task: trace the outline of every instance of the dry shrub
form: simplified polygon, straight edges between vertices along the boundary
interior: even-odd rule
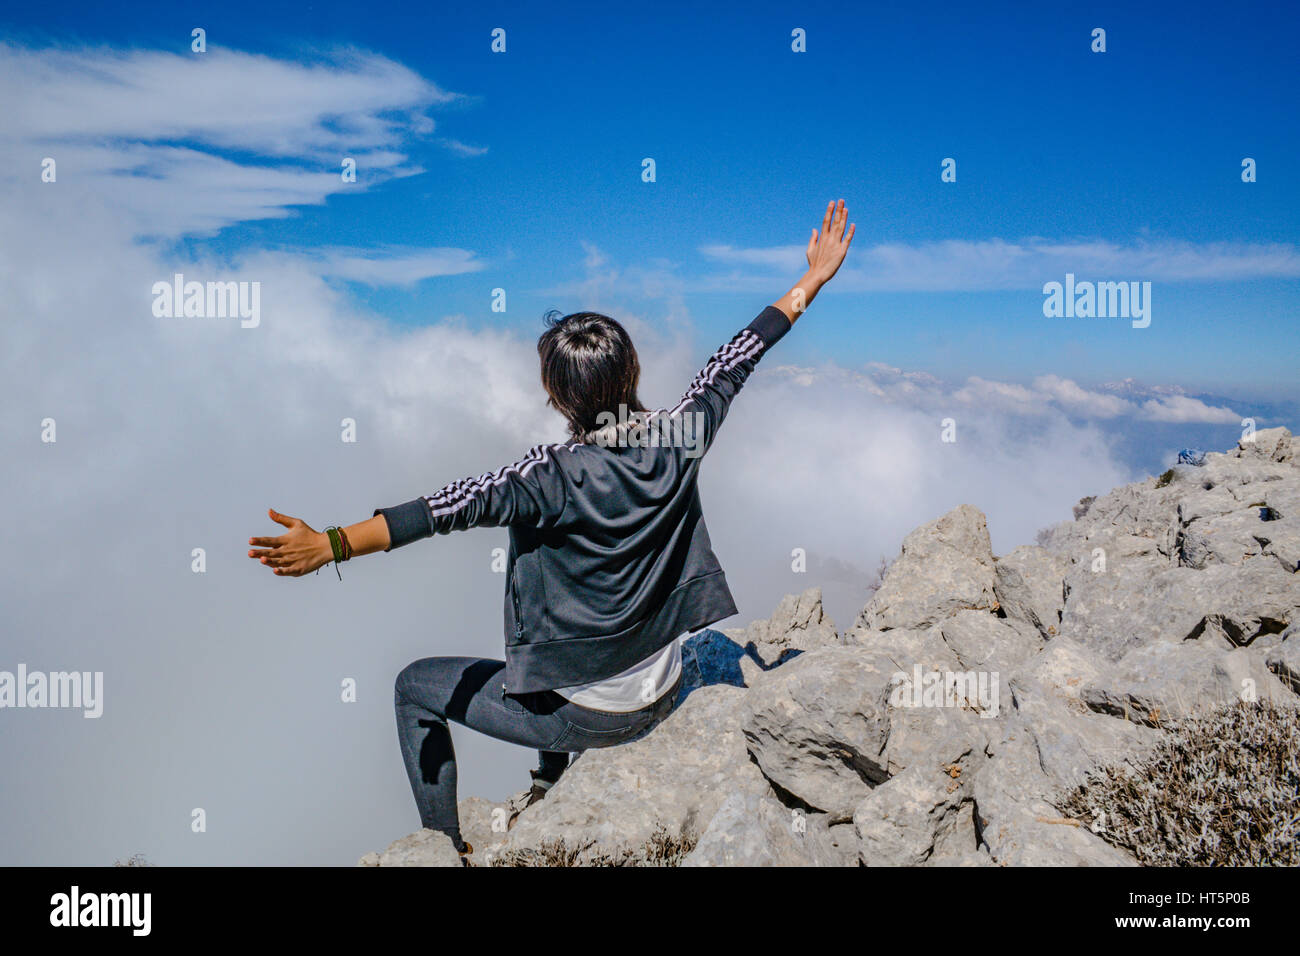
[[[1105,841],[1132,852],[1141,864],[1156,866],[1300,866],[1300,711],[1263,702],[1241,703],[1209,715],[1184,719],[1163,726],[1168,732],[1149,756],[1136,765],[1108,766],[1092,773],[1059,807],[1065,813],[1091,826],[1097,820],[1096,831]]]
[[[561,838],[543,843],[539,847],[507,850],[493,856],[490,866],[558,867],[599,866],[620,867],[676,867],[694,847],[698,839],[688,832],[676,837],[660,826],[645,843],[638,847],[609,851],[602,849],[590,852],[595,840],[584,844],[569,844]]]

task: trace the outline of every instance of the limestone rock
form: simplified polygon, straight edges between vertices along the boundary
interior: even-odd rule
[[[1081,697],[1090,709],[1150,726],[1246,700],[1269,699],[1286,705],[1294,697],[1266,667],[1263,652],[1242,648],[1231,649],[1208,641],[1182,642],[1158,642],[1134,650],[1109,671],[1101,673],[1084,688]]]
[[[750,758],[741,729],[739,706],[749,691],[717,684],[695,690],[672,714],[642,738],[628,744],[583,752],[551,789],[546,798],[523,812],[503,843],[502,849],[535,847],[562,838],[568,846],[580,846],[612,853],[641,846],[660,828],[672,835],[701,834],[726,798],[735,793],[768,793],[768,784]]]
[[[1045,640],[1058,635],[1064,602],[1064,578],[1069,562],[1061,555],[1040,547],[1022,546],[996,561],[994,592],[1002,611],[1008,618],[1024,621],[1034,626]]]
[[[884,696],[893,672],[890,663],[852,648],[825,648],[803,654],[786,664],[748,692],[742,703],[744,735],[750,752],[767,779],[812,807],[832,814],[832,818],[847,819],[870,787],[886,778],[882,754],[888,735],[888,715]]]
[[[460,867],[464,865],[450,838],[440,831],[422,829],[414,833],[396,840],[380,853],[369,853],[362,857],[357,865],[365,867]]]
[[[731,639],[751,652],[765,669],[778,663],[790,653],[839,644],[835,625],[823,608],[821,587],[812,587],[797,595],[786,595],[778,605],[770,619],[753,622],[744,629],[728,630],[724,632]]]
[[[1266,667],[1295,693],[1300,694],[1300,639],[1296,639],[1296,634],[1300,632],[1300,626],[1294,625],[1283,635],[1283,640],[1280,645],[1269,652],[1266,657]]]
[[[985,761],[983,737],[976,735],[964,740],[951,740],[946,750],[936,748],[916,764],[872,790],[854,811],[853,824],[859,840],[859,859],[865,866],[901,866],[916,865],[975,852],[979,844],[973,818],[972,780],[975,766]]]
[[[869,630],[929,627],[965,608],[992,610],[997,607],[994,592],[994,563],[985,516],[971,505],[962,505],[939,518],[913,531],[904,540],[900,554],[890,567],[878,591],[859,615],[857,627]]]
[[[835,854],[836,838],[827,834],[825,826],[810,825],[803,811],[786,809],[774,797],[752,793],[733,793],[722,804],[700,838],[698,844],[683,862],[682,866],[792,866],[847,865],[846,861]]]
[[[1255,431],[1252,441],[1240,440],[1233,457],[1258,459],[1266,461],[1285,462],[1294,461],[1293,436],[1288,429],[1279,427]]]

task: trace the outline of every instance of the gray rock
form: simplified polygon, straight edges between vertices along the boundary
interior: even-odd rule
[[[1249,558],[1261,554],[1265,542],[1256,537],[1256,532],[1267,532],[1269,523],[1261,520],[1259,508],[1248,508],[1223,514],[1184,521],[1177,540],[1178,559],[1181,566],[1203,569],[1212,564],[1237,565]]]
[[[1300,615],[1300,588],[1294,575],[1285,572],[1276,560],[1261,555],[1231,564],[1209,563],[1202,569],[1174,566],[1153,552],[1153,543],[1145,539],[1097,533],[1086,542],[1105,549],[1105,570],[1096,570],[1090,551],[1080,555],[1066,574],[1066,600],[1060,632],[1113,661],[1134,649],[1161,640],[1214,637],[1243,646],[1262,636],[1278,632]],[[1265,527],[1276,522],[1260,522]]]
[[[1236,451],[1232,453],[1235,457],[1278,462],[1294,461],[1294,452],[1291,432],[1282,426],[1255,431],[1253,441],[1239,440]]]
[[[1295,693],[1300,694],[1300,640],[1296,640],[1297,625],[1293,625],[1282,635],[1283,639],[1280,644],[1268,652],[1266,658],[1266,667]]]
[[[1080,698],[1094,711],[1153,726],[1247,700],[1259,699],[1288,704],[1293,696],[1266,667],[1263,652],[1244,648],[1231,649],[1209,641],[1189,641],[1181,643],[1158,642],[1132,651],[1110,671],[1105,672],[1085,686]]]
[[[1020,630],[986,611],[959,611],[939,625],[939,630],[945,642],[954,652],[962,668],[993,671],[1007,676],[1012,669],[1040,651],[1044,643],[1036,631]]]
[[[1191,634],[1205,616],[1194,605],[1201,573],[1188,568],[1174,568],[1162,559],[1124,553],[1123,545],[1135,539],[1124,537],[1111,542],[1120,546],[1106,550],[1105,569],[1094,571],[1091,555],[1072,566],[1066,577],[1067,596],[1061,627],[1061,635],[1076,641],[1104,660],[1117,660],[1132,649],[1160,640],[1180,640]]]
[[[1065,818],[1047,797],[1059,795],[1059,788],[1040,769],[1032,737],[1016,721],[1010,721],[1002,739],[990,745],[987,752],[990,758],[976,773],[972,791],[975,807],[975,822],[979,837],[996,864],[1007,866],[1135,866],[1136,862],[1127,854],[1107,844],[1080,822]]]
[[[522,806],[522,798],[526,796],[526,792],[506,801],[494,802],[482,797],[474,796],[459,801],[458,809],[462,838],[474,848],[470,859],[477,865],[490,865],[491,859],[503,843],[507,835],[507,827],[510,814],[516,801]]]
[[[807,831],[815,865],[823,867],[858,867],[857,836],[851,821],[835,825],[827,825],[825,815],[810,815]]]
[[[962,505],[939,518],[913,531],[904,540],[900,554],[890,567],[879,590],[859,615],[856,627],[866,630],[928,627],[965,608],[993,610],[997,606],[994,591],[994,562],[984,514],[969,505]]]
[[[1237,566],[1215,565],[1185,580],[1192,585],[1191,593],[1184,596],[1201,618],[1188,634],[1190,638],[1215,639],[1233,646],[1250,646],[1258,639],[1283,632],[1290,623],[1300,620],[1300,579],[1266,558],[1255,558]]]
[[[965,741],[950,740],[946,749],[935,749],[911,767],[877,787],[856,807],[852,820],[859,843],[859,860],[865,866],[906,866],[923,864],[935,858],[958,857],[975,851],[978,845],[973,819],[972,779],[974,766],[984,761],[985,740],[979,734]]]
[[[1095,654],[1073,639],[1062,637],[1047,644],[1043,650],[1028,660],[1013,672],[1012,680],[1039,684],[1060,699],[1079,701],[1084,687],[1099,677],[1108,665]],[[1081,704],[1076,710],[1080,712],[1086,712],[1086,706]]]
[[[937,743],[956,735],[982,732],[981,725],[996,715],[1004,699],[1002,678],[993,681],[991,673],[968,670],[945,641],[939,628],[877,631],[856,629],[845,637],[870,655],[875,674],[888,679],[879,686],[889,706],[888,736],[882,756],[887,774],[894,775],[902,772]],[[1038,642],[1035,634],[1021,634],[1023,641]],[[985,612],[958,612],[981,615],[992,618]]]
[[[1261,555],[1274,558],[1285,572],[1294,574],[1300,570],[1300,513],[1292,512],[1292,516],[1264,523],[1253,531],[1253,536],[1261,545]]]
[[[772,797],[751,792],[730,794],[722,804],[701,836],[695,848],[681,864],[688,867],[717,866],[811,866],[830,861],[814,830],[811,836],[805,813],[799,810],[789,810]]]
[[[724,630],[725,635],[747,649],[752,643],[754,656],[766,667],[774,666],[792,652],[839,644],[835,625],[823,608],[821,587],[811,587],[799,595],[787,595],[781,600],[770,619],[755,621],[745,628]]]
[[[1022,546],[996,561],[994,592],[999,605],[1008,618],[1024,621],[1034,626],[1046,640],[1058,635],[1064,602],[1064,579],[1069,563],[1064,556],[1040,547]]]
[[[1083,783],[1089,773],[1103,766],[1129,762],[1148,751],[1158,740],[1160,732],[1131,722],[1118,720],[1092,712],[1080,698],[1075,688],[1065,689],[1025,675],[1017,675],[1011,679],[1015,723],[1034,745],[1039,767],[1055,786],[1057,792],[1066,791]]]
[[[991,699],[988,707],[979,706],[978,693],[971,693],[964,687],[955,687],[951,701],[945,693],[942,704],[934,705],[923,692],[919,705],[908,689],[915,681],[910,681],[890,695],[888,735],[882,756],[886,772],[894,777],[929,757],[935,749],[950,741],[963,741],[985,733],[987,726],[994,722],[1004,704],[998,682],[987,683],[985,691]],[[976,697],[975,706],[962,698]],[[971,673],[962,673],[968,679]]]
[[[870,787],[886,778],[882,754],[888,735],[888,717],[884,695],[893,673],[890,662],[852,648],[825,648],[802,654],[768,676],[748,692],[742,704],[744,734],[750,752],[767,779],[812,807],[830,814],[833,820],[847,819]]]
[[[959,668],[961,664],[937,628],[900,628],[881,631],[856,627],[844,635],[845,645],[859,648],[892,665],[892,672],[904,672],[910,674],[916,664],[924,670],[950,670]]]
[[[976,850],[954,856],[946,856],[932,857],[926,865],[945,867],[983,867],[996,866],[986,846],[982,845]]]
[[[367,854],[360,859],[358,866],[369,867],[460,867],[464,865],[450,838],[440,831],[423,829],[393,842],[383,852]]]
[[[503,844],[502,849],[533,848],[562,838],[568,846],[586,846],[585,855],[601,850],[612,853],[641,846],[661,828],[674,836],[689,833],[699,836],[727,797],[736,793],[767,794],[769,786],[749,756],[741,730],[738,706],[750,691],[719,685],[695,690],[676,711],[644,737],[632,743],[609,748],[589,750],[577,758],[544,799],[523,813]]]

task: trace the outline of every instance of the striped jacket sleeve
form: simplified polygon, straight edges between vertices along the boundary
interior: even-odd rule
[[[791,328],[790,320],[776,307],[769,306],[727,343],[719,348],[695,377],[678,404],[669,413],[673,416],[695,415],[698,423],[695,432],[699,440],[701,454],[710,447],[733,399],[740,390],[763,354]]]
[[[518,461],[492,472],[450,483],[432,495],[423,496],[393,507],[376,509],[374,514],[385,516],[390,536],[390,550],[432,535],[483,526],[521,525],[538,528],[553,526],[563,513],[566,502],[566,489],[561,470],[555,466],[554,455],[565,453],[563,445],[538,445]]]

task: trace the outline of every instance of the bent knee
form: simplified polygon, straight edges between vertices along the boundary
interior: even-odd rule
[[[415,701],[415,691],[421,681],[421,676],[427,669],[429,659],[422,659],[410,663],[399,672],[394,683],[394,699],[396,704],[405,701]]]

